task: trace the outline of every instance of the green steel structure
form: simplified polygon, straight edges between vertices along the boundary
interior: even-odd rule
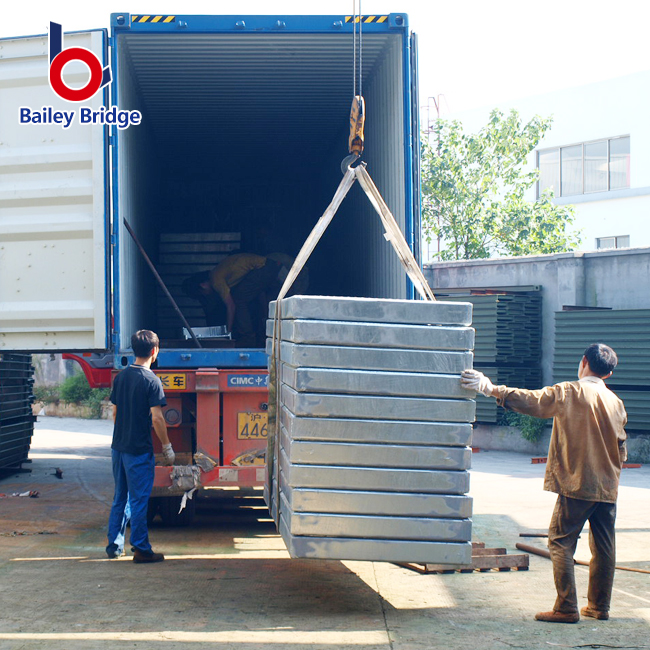
[[[473,303],[472,324],[476,331],[474,354],[474,367],[489,376],[493,383],[532,389],[542,387],[541,355],[542,339],[542,307],[541,290],[513,292],[497,291],[489,294],[475,295],[461,294],[439,297],[443,300],[454,300]],[[497,423],[502,412],[494,399],[478,396],[476,400],[476,422]]]
[[[17,353],[0,353],[0,471],[8,469],[18,469],[28,458],[35,418],[32,414],[33,390],[33,368],[31,364],[31,354]]]
[[[605,382],[624,402],[628,413],[628,429],[633,431],[650,432],[650,377],[647,372],[650,365],[650,309],[611,310],[603,309],[586,309],[556,312],[555,329],[554,381],[559,382],[575,379],[580,358],[586,347],[592,343],[601,342],[610,346],[618,353],[619,363],[611,378]]]

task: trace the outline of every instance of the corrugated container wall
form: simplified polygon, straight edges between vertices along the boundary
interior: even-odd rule
[[[346,155],[350,104],[353,92],[353,35],[332,28],[334,17],[286,17],[286,30],[254,29],[255,22],[270,17],[246,18],[246,30],[210,33],[212,22],[235,17],[188,17],[186,31],[168,25],[141,31],[135,28],[116,31],[117,97],[120,107],[141,110],[144,124],[118,133],[116,212],[131,223],[156,263],[160,236],[175,233],[241,233],[241,251],[263,254],[276,251],[294,255],[330,201],[341,177],[340,160]],[[405,142],[405,110],[409,88],[404,73],[407,30],[390,28],[386,26],[363,34],[363,91],[367,104],[365,161],[377,185],[402,228],[407,231],[410,179]],[[310,294],[407,298],[407,280],[372,208],[360,189],[355,187],[309,261]],[[152,274],[142,266],[139,254],[123,227],[119,233],[119,259],[114,264],[119,301],[116,317],[121,349],[128,347],[130,333],[141,327],[157,328],[165,304],[159,299],[154,309],[156,290]],[[326,22],[329,30],[291,30],[292,19]],[[192,33],[193,19],[207,21],[204,33]]]
[[[115,315],[126,338],[122,343],[122,347],[130,347],[129,335],[139,329],[156,329],[156,281],[134,242],[123,225],[122,219],[127,219],[141,243],[154,259],[158,242],[156,231],[157,217],[161,208],[162,177],[160,160],[165,144],[157,141],[150,120],[145,119],[138,127],[128,129],[121,138],[119,156],[117,160],[117,176],[116,191],[120,208],[116,215],[120,221],[120,246],[114,249],[114,267],[120,269],[119,277],[123,287],[119,293],[120,301],[115,303]],[[118,64],[118,98],[121,105],[146,114],[146,108],[141,94],[137,89],[137,84],[127,50],[123,48],[117,50]]]
[[[107,290],[105,165],[106,147],[104,128],[81,126],[75,120],[69,129],[58,123],[49,123],[41,116],[49,110],[55,113],[78,108],[54,95],[48,80],[48,40],[46,36],[0,39],[0,353],[12,350],[104,349],[107,344]],[[78,34],[66,34],[65,46],[91,50],[104,61],[103,33],[96,31]],[[87,68],[80,61],[72,61],[65,66],[64,81],[71,86],[84,81]],[[97,110],[103,105],[104,93],[100,92],[80,106]],[[31,112],[29,122],[19,122],[21,107]]]

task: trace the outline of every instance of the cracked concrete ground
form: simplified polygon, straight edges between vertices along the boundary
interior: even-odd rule
[[[2,650],[54,649],[77,650],[140,649],[169,650],[341,649],[373,650],[589,647],[650,648],[650,575],[617,570],[611,620],[605,622],[586,619],[575,625],[544,624],[532,620],[535,612],[551,608],[554,598],[550,561],[531,555],[529,571],[439,575],[422,575],[391,564],[378,563],[290,560],[258,497],[210,493],[200,501],[196,524],[190,529],[165,529],[158,523],[151,528],[153,548],[164,552],[168,560],[158,565],[134,565],[129,557],[110,561],[104,557],[105,528],[112,491],[109,456],[111,424],[103,421],[40,418],[32,446],[30,473],[5,475],[0,481],[1,494],[38,489],[41,498],[9,497],[0,499],[0,646]],[[542,491],[543,465],[531,465],[528,455],[500,452],[482,452],[473,456],[474,537],[490,546],[506,547],[512,554],[518,541],[544,547],[544,539],[520,539],[519,532],[546,528],[556,497]],[[624,470],[619,501],[618,532],[618,564],[650,570],[650,468]],[[576,567],[580,603],[586,603],[587,568]],[[587,534],[582,535],[576,557],[589,560]],[[54,477],[55,467],[63,470],[63,479]]]

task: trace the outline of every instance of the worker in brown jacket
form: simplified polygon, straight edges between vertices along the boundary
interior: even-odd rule
[[[464,387],[496,398],[499,404],[507,409],[541,418],[554,418],[545,477],[544,489],[559,494],[550,524],[548,541],[553,567],[557,598],[552,611],[537,613],[535,619],[548,622],[577,623],[581,615],[604,620],[608,620],[615,565],[615,523],[617,494],[622,463],[626,460],[625,431],[627,416],[622,402],[602,381],[610,376],[618,361],[615,351],[603,344],[594,344],[587,347],[578,369],[578,381],[564,382],[538,390],[528,390],[493,385],[485,375],[475,370],[467,370],[462,373],[461,382]],[[578,612],[573,559],[578,537],[587,519],[590,525],[589,541],[592,554],[589,576],[588,605]]]

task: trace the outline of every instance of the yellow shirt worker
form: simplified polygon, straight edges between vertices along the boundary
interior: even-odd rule
[[[262,268],[267,263],[267,258],[260,255],[241,253],[230,256],[225,259],[210,272],[210,283],[212,287],[221,297],[225,303],[231,294],[230,289],[235,286],[251,271]]]
[[[268,301],[275,298],[294,261],[291,257],[280,253],[271,253],[266,256],[247,253],[239,253],[226,257],[211,271],[192,275],[183,282],[183,291],[201,302],[209,326],[227,324],[227,329],[231,331],[238,347],[263,347],[265,338],[264,325],[267,317]]]

